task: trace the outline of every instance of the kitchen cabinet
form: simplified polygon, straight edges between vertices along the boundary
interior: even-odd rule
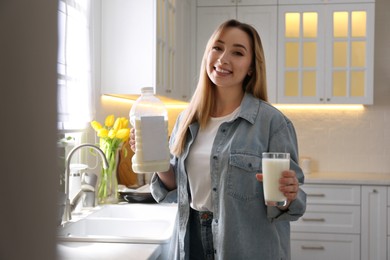
[[[387,252],[390,252],[390,187],[388,187],[387,190],[387,222]],[[390,253],[388,253],[387,258],[389,260],[390,258]]]
[[[197,0],[197,5],[200,6],[238,6],[253,5],[257,5],[261,4],[262,5],[268,5],[266,4],[273,5],[277,3],[277,1],[275,0],[264,0],[260,1],[256,0]]]
[[[360,186],[305,184],[303,188],[307,194],[307,206],[306,213],[297,221],[291,223],[291,237],[292,259],[308,260],[337,259],[348,259],[353,260],[360,259],[360,227],[361,223],[360,210]]]
[[[156,94],[168,97],[182,99],[189,95],[178,86],[185,85],[177,79],[182,81],[186,80],[184,71],[180,77],[176,73],[178,59],[185,50],[178,46],[177,31],[188,31],[189,24],[186,20],[187,1],[181,1],[177,3],[173,0],[102,0],[101,11],[101,90],[102,94],[140,94],[141,87],[150,86],[154,87]],[[180,15],[177,14],[177,7],[180,11]],[[181,67],[186,67],[183,63]]]
[[[191,39],[191,28],[192,24],[191,13],[192,7],[191,0],[183,0],[179,1],[176,1],[176,38],[176,58],[174,70],[174,78],[175,80],[172,88],[168,90],[170,97],[178,99],[184,101],[189,101],[192,95],[191,86],[191,50],[191,46],[194,45]]]
[[[361,239],[362,243],[361,256],[362,259],[386,259],[387,251],[387,232],[386,228],[388,216],[387,213],[387,187],[383,186],[362,186],[362,228]]]
[[[243,0],[209,0],[198,0],[196,8],[196,47],[195,49],[196,65],[193,72],[194,78],[199,78],[199,70],[206,45],[208,40],[216,28],[225,21],[231,19],[236,19],[250,24],[256,28],[260,35],[265,53],[266,61],[267,73],[268,93],[270,101],[274,102],[276,99],[276,73],[277,51],[276,47],[277,33],[277,1],[265,1]]]
[[[291,5],[291,1],[281,0],[279,4],[278,53],[278,82],[277,103],[283,103],[316,104],[320,103],[333,104],[373,104],[373,64],[374,32],[374,1],[344,1],[338,0],[330,2],[317,0],[297,0]]]
[[[388,253],[390,244],[390,174],[345,174],[341,173],[327,174],[313,173],[306,176],[305,184],[301,187],[307,194],[307,211],[298,221],[291,222],[291,251],[293,260],[298,260],[314,259],[318,260],[327,259],[389,259]]]

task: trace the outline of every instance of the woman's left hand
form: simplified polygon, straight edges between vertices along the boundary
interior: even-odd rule
[[[299,190],[299,185],[297,177],[296,179],[296,175],[295,171],[290,170],[282,172],[282,176],[279,180],[279,185],[280,183],[279,189],[284,195],[287,198],[288,204],[297,198],[297,194]],[[256,178],[258,181],[262,182],[263,178],[263,174],[259,173],[257,175],[256,173]]]

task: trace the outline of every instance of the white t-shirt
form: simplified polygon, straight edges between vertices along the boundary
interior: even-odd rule
[[[235,118],[238,114],[240,106],[230,114],[225,116],[216,118],[212,117],[204,129],[200,129],[194,142],[191,147],[188,157],[186,161],[186,166],[188,177],[192,200],[191,199],[190,206],[197,211],[212,211],[211,188],[210,165],[210,158],[212,146],[219,127],[224,122],[228,122]]]

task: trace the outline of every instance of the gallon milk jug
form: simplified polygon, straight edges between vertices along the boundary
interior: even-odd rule
[[[170,163],[169,161],[170,157],[168,145],[168,118],[167,111],[164,105],[153,93],[153,87],[145,87],[141,89],[141,96],[136,101],[132,107],[129,114],[131,124],[135,130],[135,140],[136,142],[135,153],[132,158],[132,168],[135,173],[140,173],[163,172],[168,170]]]

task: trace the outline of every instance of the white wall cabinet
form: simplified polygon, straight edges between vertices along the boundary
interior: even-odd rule
[[[293,260],[310,260],[314,259],[318,260],[327,259],[360,259],[364,260],[371,259],[388,259],[386,254],[389,232],[386,228],[390,210],[387,208],[390,203],[388,200],[388,187],[384,186],[349,185],[327,184],[305,184],[303,188],[307,194],[307,209],[305,214],[296,222],[291,222],[291,247]]]
[[[264,1],[244,0],[198,0],[196,8],[196,46],[195,50],[196,64],[193,73],[193,78],[198,78],[200,66],[207,42],[214,30],[223,22],[230,19],[236,19],[253,25],[259,33],[261,37],[266,59],[267,74],[268,92],[269,98],[271,102],[276,102],[276,73],[277,51],[276,47],[277,33],[277,1],[273,0]]]
[[[195,44],[191,38],[191,27],[193,23],[191,16],[191,12],[192,8],[191,1],[193,0],[180,0],[176,2],[176,30],[175,34],[176,44],[176,49],[174,73],[174,84],[172,84],[172,89],[168,90],[170,97],[178,99],[184,101],[189,101],[192,95],[191,86],[191,50]]]
[[[196,63],[192,69],[192,78],[197,79],[200,65],[206,43],[214,29],[223,21],[234,18],[252,24],[258,30],[263,41],[267,65],[267,78],[270,102],[274,103],[287,104],[373,104],[373,64],[375,0],[299,0],[295,1],[285,0],[274,1],[236,0],[197,0],[195,16],[196,20],[195,32],[196,46],[194,50]]]
[[[190,27],[188,19],[190,10],[187,0],[179,1],[176,7],[176,1],[172,0],[102,0],[101,13],[101,94],[140,94],[141,87],[150,86],[154,87],[156,94],[178,99],[188,99],[189,90],[183,89],[184,83],[189,77],[189,73],[181,70],[186,67],[185,62],[189,63],[189,58],[184,54],[189,52],[183,48],[184,41],[178,42],[176,33],[180,33],[180,38],[185,37]],[[181,11],[179,16],[177,13],[177,9]],[[180,68],[178,68],[178,61],[180,61]]]
[[[142,3],[134,0],[102,0],[101,13],[101,88],[102,94],[140,94],[140,87],[151,86],[155,87],[157,81],[156,76],[157,56],[156,51],[157,47],[157,6],[155,1],[151,0],[142,1]]]
[[[197,0],[197,5],[200,6],[236,6],[255,5],[260,5],[258,4],[265,5],[274,5],[278,2],[274,0],[261,0],[263,1],[255,0]]]
[[[291,2],[292,1],[279,1],[278,58],[278,103],[305,103],[316,104],[320,103],[339,104],[373,104],[373,98],[374,12],[375,2],[367,1],[372,3],[356,3],[361,1],[310,1],[302,0]]]

